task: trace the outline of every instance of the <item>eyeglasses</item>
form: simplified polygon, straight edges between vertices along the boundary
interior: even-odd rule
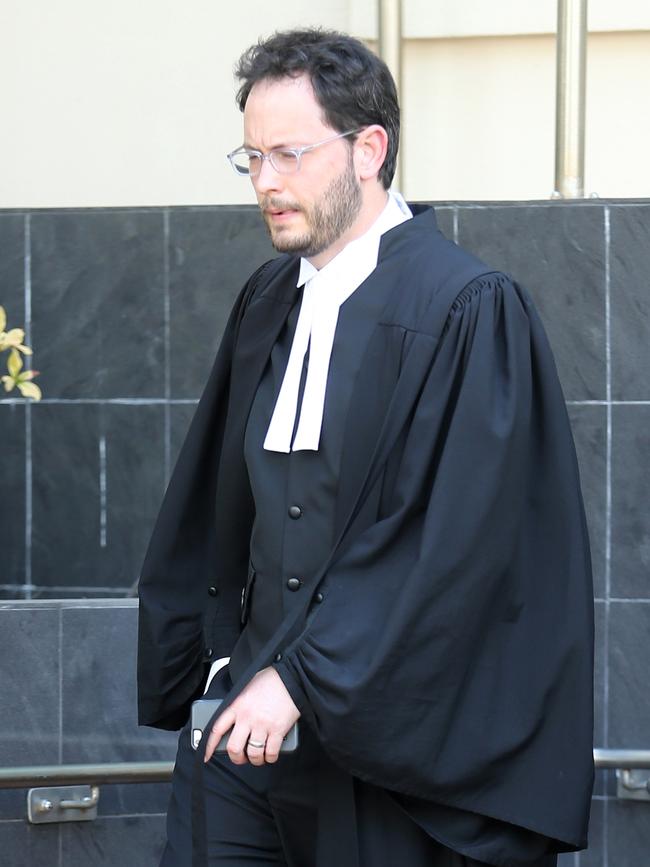
[[[227,155],[233,169],[238,176],[253,177],[259,175],[264,161],[268,160],[275,171],[281,174],[293,174],[298,172],[300,168],[302,155],[307,152],[331,142],[360,132],[362,128],[340,133],[313,144],[297,148],[276,148],[265,154],[260,151],[240,147]]]

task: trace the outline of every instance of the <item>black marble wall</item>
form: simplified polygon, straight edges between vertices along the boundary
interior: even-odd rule
[[[60,691],[37,663],[61,653],[63,629],[84,637],[95,633],[93,618],[106,618],[103,635],[122,636],[123,683],[131,677],[135,621],[134,608],[48,607],[47,598],[127,596],[133,587],[164,487],[212,359],[232,298],[253,268],[273,254],[254,208],[247,207],[0,213],[0,299],[13,326],[25,323],[44,395],[40,405],[0,399],[0,475],[3,495],[0,528],[0,596],[19,601],[0,611],[4,659],[18,658],[15,690],[26,689],[21,707],[30,709],[36,751],[29,761],[72,760],[72,744],[84,749],[77,759],[99,760],[133,741],[133,757],[145,758],[160,748],[156,735],[136,735],[130,696],[103,680],[106,663],[98,644],[96,655],[79,657],[76,674],[59,660]],[[596,747],[650,747],[650,672],[646,650],[650,633],[650,340],[650,203],[592,201],[442,205],[437,209],[443,231],[496,267],[509,271],[532,292],[545,322],[555,353],[576,439],[593,549],[597,630]],[[645,867],[650,836],[650,804],[617,802],[612,774],[600,774],[596,783],[590,851],[562,858],[562,867]],[[13,813],[0,822],[0,839],[35,847],[32,863],[48,834],[61,847],[79,845],[89,865],[115,863],[96,854],[109,844],[109,821],[129,821],[147,853],[162,828],[163,795],[122,792],[94,838],[81,829],[27,829]],[[85,717],[95,698],[95,685],[128,719],[112,744],[97,715]],[[15,738],[20,722],[6,701],[0,714],[0,747],[5,763],[24,763]],[[52,734],[50,699],[59,703],[58,734]],[[149,817],[145,828],[135,820],[140,813]],[[148,814],[147,797],[156,801]]]
[[[122,597],[131,593],[174,459],[207,375],[233,299],[254,267],[274,255],[254,210],[249,208],[226,207],[213,209],[61,211],[23,214],[0,212],[0,303],[6,308],[10,326],[25,326],[44,400],[26,405],[14,397],[0,401],[0,469],[3,491],[3,518],[0,527],[0,598]]]
[[[175,734],[137,728],[135,706],[135,641],[137,625],[137,601],[133,600],[91,600],[0,602],[0,657],[3,661],[3,692],[0,710],[0,767],[134,761],[171,761],[175,753]],[[40,825],[26,823],[26,790],[0,790],[0,864],[10,867],[140,867],[157,865],[164,845],[165,813],[171,787],[167,784],[101,785],[98,818],[92,822]]]

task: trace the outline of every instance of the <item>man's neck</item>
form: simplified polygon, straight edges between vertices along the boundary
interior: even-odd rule
[[[377,184],[377,188],[367,192],[365,199],[359,214],[351,227],[338,238],[336,242],[320,253],[307,259],[318,271],[325,266],[351,242],[363,236],[379,217],[388,202],[388,192],[381,186]]]

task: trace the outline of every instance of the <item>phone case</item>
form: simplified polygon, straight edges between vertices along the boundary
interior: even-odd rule
[[[197,749],[202,737],[204,729],[221,703],[223,699],[200,699],[193,702],[191,717],[191,743],[193,749]],[[296,721],[284,739],[280,751],[281,753],[292,752],[298,748],[298,725]],[[226,746],[230,735],[228,731],[220,740],[215,752],[226,752]]]

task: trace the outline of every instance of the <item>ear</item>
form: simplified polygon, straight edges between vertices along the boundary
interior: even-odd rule
[[[369,180],[377,177],[386,157],[388,142],[388,137],[386,131],[382,126],[375,124],[367,127],[358,135],[354,143],[354,156],[355,166],[360,180]]]

